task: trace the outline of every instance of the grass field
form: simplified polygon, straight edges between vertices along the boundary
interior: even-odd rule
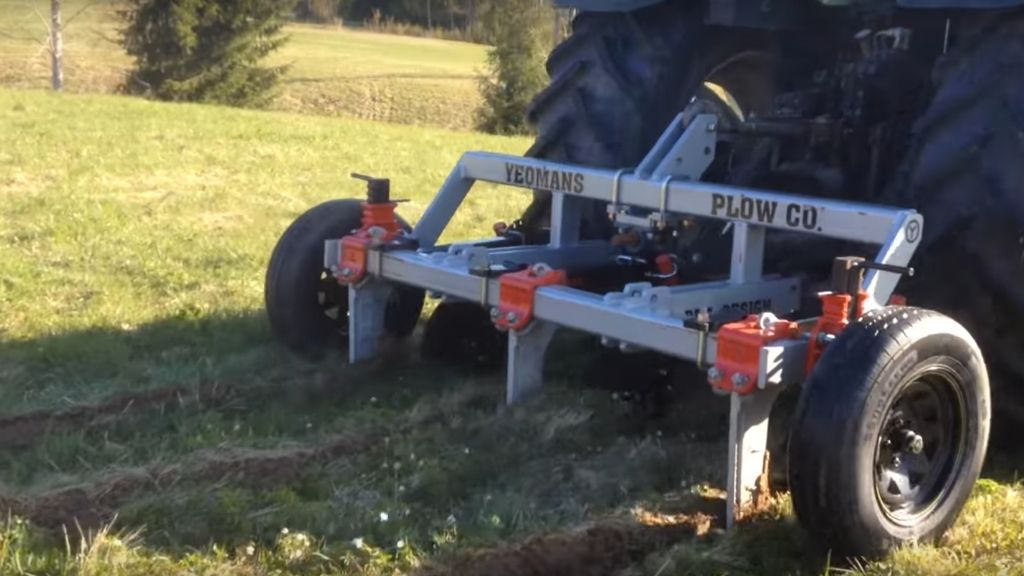
[[[460,132],[99,96],[57,96],[41,91],[0,89],[0,505],[18,517],[0,526],[0,574],[550,574],[694,575],[837,572],[812,549],[789,515],[785,499],[733,533],[720,533],[724,403],[705,402],[707,386],[680,379],[675,401],[655,415],[591,384],[597,373],[572,338],[559,341],[545,391],[525,406],[498,412],[503,379],[419,360],[415,341],[394,344],[379,363],[349,368],[336,356],[317,363],[297,359],[272,344],[261,310],[263,269],[276,238],[296,215],[324,199],[359,195],[361,187],[346,177],[353,170],[391,176],[405,215],[415,220],[462,150],[481,149],[520,153],[530,142]],[[1002,465],[995,481],[985,480],[943,548],[910,548],[883,562],[853,569],[871,574],[1024,574],[1024,492]],[[483,234],[491,221],[516,215],[527,199],[489,188],[474,194],[450,233],[452,238]],[[69,538],[58,527],[73,521]]]
[[[269,62],[292,66],[272,107],[281,110],[314,114],[343,116],[399,123],[465,129],[473,127],[475,110],[479,105],[478,78],[485,70],[486,47],[467,43],[377,34],[327,26],[291,25],[285,28],[291,39]],[[124,81],[131,62],[118,44],[117,1],[65,0],[66,34],[65,42],[66,90],[78,93],[110,93]],[[49,87],[49,59],[42,43],[46,29],[40,14],[47,14],[48,4],[35,0],[0,0],[0,86],[38,88]]]

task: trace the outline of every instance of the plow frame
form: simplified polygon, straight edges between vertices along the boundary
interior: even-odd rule
[[[627,351],[643,349],[690,361],[714,373],[720,334],[707,326],[707,315],[724,310],[739,310],[768,320],[793,314],[801,302],[801,279],[764,275],[763,266],[766,232],[774,229],[879,246],[872,269],[867,270],[860,288],[866,310],[888,303],[922,236],[924,218],[912,210],[802,196],[702,182],[700,178],[715,157],[717,118],[702,114],[687,122],[680,114],[636,169],[608,170],[484,152],[470,152],[463,155],[411,233],[394,240],[370,242],[365,255],[365,277],[349,283],[342,238],[325,242],[324,266],[349,287],[349,358],[354,364],[375,357],[383,333],[385,312],[392,285],[401,284],[422,288],[432,295],[476,303],[489,310],[497,325],[523,325],[509,330],[506,403],[513,404],[541,386],[545,351],[558,327],[599,335],[603,343]],[[584,210],[592,202],[604,203],[613,222],[621,228],[655,229],[672,217],[689,216],[719,220],[733,232],[729,278],[718,281],[668,286],[647,282],[628,284],[618,291],[600,295],[560,283],[536,286],[531,293],[529,319],[503,309],[503,276],[526,268],[541,277],[553,270],[570,273],[611,266],[622,251],[607,241],[580,241],[580,227]],[[807,375],[810,338],[804,333],[761,346],[756,362],[756,384],[749,393],[730,392],[729,463],[727,478],[727,522],[730,526],[753,499],[766,466],[768,418],[774,401],[784,386],[802,383]],[[438,247],[437,241],[477,181],[552,193],[550,240],[546,245],[507,246],[501,237]],[[796,318],[802,326],[816,318]]]

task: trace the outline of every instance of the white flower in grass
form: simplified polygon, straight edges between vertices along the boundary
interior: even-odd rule
[[[379,517],[381,523],[385,523],[389,520],[389,516],[387,512],[380,512]]]
[[[287,527],[283,527],[281,530],[281,534],[284,535],[285,535],[289,534],[289,530]]]
[[[406,544],[404,540],[405,539],[400,539],[396,542],[396,546],[399,550],[404,548]]]
[[[352,543],[354,547],[361,550],[365,547],[365,543],[363,538],[361,537],[357,537],[352,540]]]

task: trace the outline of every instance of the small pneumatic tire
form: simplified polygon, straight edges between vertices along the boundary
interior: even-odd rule
[[[325,241],[344,237],[361,227],[362,201],[354,199],[342,199],[325,202],[304,213],[289,226],[278,242],[271,257],[265,280],[265,306],[273,335],[294,352],[316,357],[329,349],[340,349],[346,344],[348,333],[348,288],[338,283],[331,273],[323,267]],[[386,331],[392,336],[405,337],[412,333],[419,319],[424,300],[424,291],[406,286],[395,286],[389,300],[385,320]],[[411,230],[407,223],[400,221],[405,230]]]
[[[955,521],[970,494],[983,464],[990,430],[990,393],[986,367],[977,344],[963,326],[938,312],[908,307],[886,307],[868,313],[852,324],[829,345],[803,387],[790,432],[789,483],[796,513],[803,526],[834,553],[843,557],[877,557],[907,542],[936,542]]]

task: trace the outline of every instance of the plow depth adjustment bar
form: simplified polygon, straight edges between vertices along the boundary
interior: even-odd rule
[[[402,232],[395,215],[387,180],[369,178],[362,227],[351,235],[326,242],[325,265],[349,290],[349,357],[355,363],[375,355],[391,288],[403,283],[449,299],[476,303],[488,310],[497,329],[509,331],[507,399],[510,404],[541,385],[544,353],[557,327],[586,331],[623,350],[647,349],[707,366],[710,386],[731,399],[727,521],[731,524],[752,500],[766,468],[768,413],[783,386],[802,383],[829,342],[853,320],[872,308],[887,304],[921,237],[923,218],[913,211],[705,183],[699,180],[714,158],[716,117],[701,114],[688,123],[678,117],[639,166],[631,170],[611,171],[487,153],[465,153],[410,235]],[[668,220],[685,216],[718,222],[732,232],[730,276],[717,281],[688,284],[678,282],[678,262],[663,254],[648,282],[631,283],[612,293],[597,293],[570,286],[575,275],[616,265],[616,259],[629,258],[623,247],[610,241],[580,240],[581,217],[588,204],[603,203],[616,227],[643,234],[665,225]],[[552,192],[550,239],[544,246],[510,242],[507,236],[437,247],[437,240],[476,181]],[[764,240],[768,230],[781,230],[880,246],[875,260],[837,259],[832,293],[823,295],[821,318],[791,318],[801,299],[800,279],[763,275]],[[723,314],[742,319],[732,323],[715,323]]]

